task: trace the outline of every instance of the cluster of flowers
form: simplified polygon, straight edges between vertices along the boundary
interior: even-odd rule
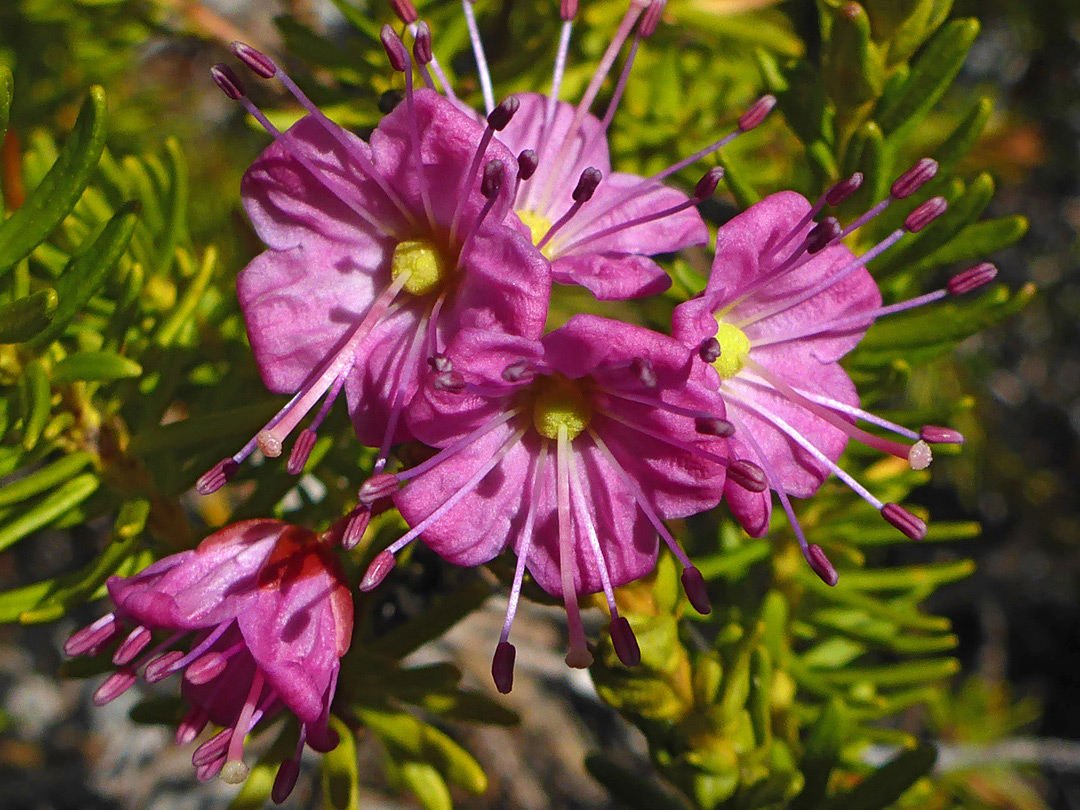
[[[279,770],[272,797],[279,801],[291,790],[304,744],[323,751],[334,744],[327,722],[341,655],[349,648],[353,603],[331,547],[355,547],[379,503],[391,500],[411,529],[375,558],[359,588],[375,589],[395,565],[395,554],[417,537],[452,564],[475,567],[512,548],[519,561],[491,673],[500,692],[512,686],[514,651],[509,635],[525,574],[566,604],[570,666],[591,664],[577,596],[602,591],[610,610],[613,647],[627,666],[641,658],[631,627],[618,613],[613,588],[647,574],[655,565],[661,538],[684,567],[682,581],[690,603],[703,614],[710,611],[704,580],[663,523],[714,508],[723,499],[749,535],[766,533],[775,491],[814,572],[831,585],[838,575],[820,547],[805,540],[789,498],[811,496],[831,472],[843,480],[909,538],[923,538],[926,524],[900,505],[881,502],[836,464],[849,437],[925,468],[932,443],[961,443],[962,436],[944,427],[903,428],[860,409],[856,389],[839,363],[879,316],[972,290],[994,277],[993,266],[980,265],[952,278],[943,290],[886,307],[865,264],[942,213],[946,202],[937,197],[912,210],[899,230],[859,257],[844,242],[854,231],[935,176],[936,163],[923,159],[893,183],[889,197],[846,226],[822,212],[849,197],[862,183],[858,174],[833,186],[813,204],[792,191],[771,195],[719,228],[711,277],[703,294],[676,307],[670,335],[585,313],[544,335],[551,283],[585,286],[600,302],[646,296],[666,290],[669,277],[651,257],[706,243],[710,234],[695,205],[713,194],[723,172],[708,170],[689,196],[662,182],[764,121],[776,100],[765,96],[747,110],[732,133],[650,178],[611,171],[606,134],[639,46],[658,25],[664,0],[633,0],[578,105],[558,101],[577,4],[562,0],[563,26],[550,94],[521,93],[496,104],[470,2],[463,3],[486,103],[483,116],[459,102],[433,54],[431,31],[407,0],[395,0],[404,34],[385,25],[381,36],[392,68],[404,76],[404,97],[365,141],[331,122],[266,55],[239,43],[233,52],[256,77],[278,80],[308,113],[284,133],[248,99],[236,73],[221,64],[211,71],[219,87],[258,120],[275,140],[243,178],[243,204],[267,249],[236,280],[252,349],[267,388],[293,398],[249,443],[198,480],[203,495],[221,487],[255,449],[275,458],[311,410],[317,413],[294,439],[286,465],[294,475],[304,468],[320,424],[343,388],[358,440],[379,450],[373,474],[360,488],[357,507],[323,535],[268,519],[238,523],[132,577],[108,581],[115,611],[69,639],[67,651],[74,656],[110,649],[118,670],[98,689],[97,703],[108,702],[133,684],[140,668],[151,683],[183,669],[183,695],[192,708],[176,733],[179,744],[193,740],[210,720],[224,729],[194,751],[199,778],[244,779],[243,738],[261,719],[287,707],[302,723],[297,755]],[[392,445],[417,440],[435,451],[411,470],[387,471]],[[626,42],[624,67],[602,121],[589,110]],[[857,427],[861,420],[896,434],[889,440]],[[168,650],[189,636],[190,651]],[[150,648],[156,629],[169,636]],[[134,628],[112,648],[125,624]]]

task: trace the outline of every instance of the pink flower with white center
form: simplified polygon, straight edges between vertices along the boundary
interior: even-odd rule
[[[838,361],[856,346],[876,318],[976,288],[994,278],[993,266],[981,265],[955,277],[945,289],[883,308],[878,286],[864,266],[909,233],[919,231],[945,210],[944,198],[934,198],[915,209],[902,226],[861,256],[855,256],[841,241],[896,200],[908,197],[936,173],[936,162],[923,159],[893,184],[890,196],[844,229],[832,216],[814,223],[824,206],[838,204],[858,188],[862,179],[859,174],[829,189],[814,206],[795,192],[774,193],[719,228],[711,277],[703,295],[677,306],[673,318],[673,335],[711,364],[712,384],[719,388],[735,431],[730,444],[732,456],[759,464],[768,479],[769,489],[757,494],[729,486],[725,494],[730,510],[750,535],[762,536],[768,528],[771,511],[771,490],[776,492],[808,561],[823,580],[834,585],[838,575],[819,546],[808,544],[788,498],[811,496],[831,472],[881,512],[884,518],[914,540],[925,536],[926,523],[897,504],[883,503],[836,464],[850,438],[908,461],[913,469],[927,468],[933,458],[928,443],[963,443],[957,431],[926,425],[918,433],[860,409],[856,388]],[[899,441],[873,434],[856,426],[860,420],[898,435]]]
[[[662,522],[700,512],[718,504],[727,478],[761,489],[766,481],[753,464],[728,465],[724,404],[707,378],[708,369],[675,340],[647,329],[590,315],[578,315],[539,341],[465,329],[433,363],[433,371],[410,412],[410,428],[419,439],[442,450],[424,463],[401,473],[376,475],[360,489],[360,498],[369,502],[390,495],[411,529],[376,558],[360,585],[362,591],[376,587],[394,565],[394,554],[418,537],[449,562],[466,567],[488,562],[510,545],[519,557],[508,612],[493,664],[495,685],[504,692],[511,688],[514,650],[508,639],[526,567],[543,590],[564,600],[569,626],[569,665],[582,668],[591,662],[578,609],[578,595],[603,591],[610,609],[612,638],[621,660],[631,665],[640,658],[629,624],[618,615],[613,588],[643,576],[655,566],[661,536],[685,568],[682,579],[692,604],[704,614],[709,610],[703,579]]]
[[[242,182],[244,204],[256,231],[269,247],[241,272],[236,284],[248,334],[264,382],[272,391],[295,396],[246,446],[202,477],[196,487],[204,494],[220,487],[257,446],[266,456],[280,456],[286,439],[321,400],[317,415],[295,442],[287,467],[294,474],[303,469],[320,423],[343,388],[358,438],[380,449],[380,469],[391,443],[410,438],[401,417],[416,389],[426,356],[436,353],[459,328],[470,326],[538,337],[544,324],[550,290],[549,263],[529,241],[520,222],[510,214],[516,158],[491,136],[513,116],[517,106],[511,101],[499,106],[482,126],[433,91],[412,88],[412,66],[402,43],[387,25],[383,36],[392,65],[406,76],[406,99],[381,121],[367,143],[328,120],[270,59],[245,45],[235,44],[234,52],[257,76],[280,79],[309,113],[286,132],[279,131],[246,96],[235,74],[224,65],[213,68],[214,79],[229,97],[239,101],[276,141],[253,163]]]
[[[179,746],[193,741],[211,721],[223,729],[194,750],[193,761],[198,779],[205,781],[219,774],[229,783],[242,783],[249,772],[242,760],[244,738],[262,720],[287,709],[299,719],[300,735],[295,757],[281,764],[273,789],[273,799],[280,803],[294,786],[304,745],[326,752],[338,743],[327,724],[342,656],[351,642],[353,615],[351,593],[331,546],[338,538],[270,519],[239,522],[208,536],[196,549],[165,557],[131,578],[111,577],[106,584],[116,610],[71,637],[64,646],[68,655],[96,655],[122,637],[111,656],[118,669],[94,694],[95,704],[104,705],[134,685],[139,669],[149,684],[183,671],[181,691],[190,708],[175,734]]]
[[[652,36],[667,0],[632,0],[580,101],[575,105],[558,100],[566,67],[577,3],[564,0],[559,10],[563,22],[549,95],[522,93],[514,96],[521,108],[497,138],[519,157],[519,181],[515,186],[513,209],[532,232],[533,241],[551,261],[553,281],[587,287],[599,300],[615,300],[653,295],[670,287],[668,274],[650,257],[708,243],[708,229],[694,206],[712,195],[723,173],[720,169],[711,170],[698,183],[692,196],[664,185],[662,181],[728,143],[733,137],[759,124],[776,101],[766,96],[740,119],[738,131],[649,178],[611,171],[606,135],[625,88],[641,41]],[[418,63],[438,68],[431,54],[431,32],[408,0],[398,0],[392,6],[414,36]],[[478,69],[486,109],[489,113],[495,108],[492,84],[471,0],[461,0]],[[611,100],[601,120],[589,112],[627,40],[630,44]],[[422,73],[429,87],[440,85],[448,97],[463,108],[440,69]]]

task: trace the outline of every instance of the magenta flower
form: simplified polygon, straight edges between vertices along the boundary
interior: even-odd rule
[[[754,205],[719,228],[712,274],[703,295],[678,306],[673,317],[673,335],[711,364],[712,384],[718,386],[735,432],[729,443],[732,456],[759,464],[769,480],[769,490],[757,493],[729,486],[724,493],[732,513],[752,536],[767,532],[771,510],[771,490],[776,492],[808,560],[824,581],[834,585],[837,574],[819,546],[808,544],[791,508],[789,497],[809,497],[832,472],[881,512],[885,519],[913,539],[921,539],[927,530],[923,521],[897,504],[883,503],[836,464],[850,437],[908,461],[913,469],[925,469],[933,458],[928,443],[962,443],[963,437],[954,431],[927,425],[918,433],[860,409],[856,388],[838,361],[855,347],[877,317],[973,289],[993,277],[993,266],[982,265],[953,279],[945,290],[882,308],[878,287],[864,266],[909,233],[919,231],[945,210],[944,198],[934,198],[911,212],[904,225],[862,256],[855,256],[841,241],[897,199],[908,197],[936,173],[936,163],[924,159],[894,183],[889,197],[844,229],[833,217],[813,222],[825,205],[836,205],[857,189],[862,178],[858,175],[831,188],[814,206],[794,192],[779,192]],[[859,419],[894,433],[900,440],[881,437],[857,427]]]
[[[519,558],[509,608],[493,666],[494,681],[502,692],[511,687],[514,647],[507,641],[526,567],[543,590],[564,600],[569,622],[569,665],[582,668],[591,662],[578,609],[577,595],[603,591],[610,609],[612,638],[621,660],[631,665],[640,657],[627,621],[619,617],[612,589],[646,574],[655,566],[660,535],[685,567],[683,581],[693,605],[704,614],[709,608],[702,578],[662,522],[710,509],[720,501],[726,476],[763,489],[764,478],[751,464],[728,465],[724,405],[706,379],[707,368],[672,339],[643,328],[589,315],[578,315],[539,342],[477,330],[464,330],[433,363],[433,371],[410,412],[410,428],[423,441],[442,450],[431,459],[403,473],[376,475],[361,488],[360,497],[369,501],[390,495],[411,529],[377,557],[361,583],[361,590],[373,589],[394,565],[394,554],[417,537],[453,564],[471,566],[487,562],[511,545]]]
[[[133,685],[139,669],[149,684],[183,670],[181,693],[191,708],[176,732],[177,745],[192,742],[211,721],[223,729],[196,749],[192,758],[199,779],[205,781],[220,773],[226,782],[241,783],[249,772],[242,760],[244,738],[261,720],[287,709],[301,722],[296,756],[281,765],[271,795],[280,803],[294,786],[303,745],[325,752],[337,744],[328,722],[341,657],[350,645],[353,616],[351,593],[330,546],[331,538],[277,520],[240,521],[206,538],[196,549],[165,557],[131,578],[111,577],[106,584],[116,610],[71,637],[64,646],[68,655],[96,655],[123,635],[111,658],[119,669],[104,682],[93,697],[98,706],[111,701]],[[152,643],[154,632],[164,634]]]
[[[694,205],[711,196],[723,172],[715,168],[700,180],[692,197],[662,184],[663,180],[731,141],[733,134],[649,178],[611,171],[606,135],[627,82],[641,41],[654,33],[667,0],[632,0],[577,106],[558,100],[578,3],[563,1],[560,10],[563,25],[549,94],[524,93],[514,96],[520,109],[497,138],[518,156],[520,170],[512,208],[528,227],[536,244],[551,261],[554,281],[585,286],[601,301],[653,295],[671,286],[666,272],[650,257],[708,243],[708,231]],[[429,88],[439,84],[449,99],[464,109],[431,53],[431,32],[408,0],[401,0],[392,6],[414,36],[416,55]],[[476,60],[486,111],[496,110],[490,74],[471,2],[462,3]],[[611,100],[601,120],[589,112],[627,40],[631,42]],[[776,101],[767,96],[739,121],[739,133],[755,127]]]
[[[315,431],[344,387],[356,433],[363,442],[381,448],[380,467],[391,443],[410,438],[401,416],[413,395],[426,357],[438,351],[459,328],[473,326],[538,337],[545,319],[550,287],[549,264],[529,240],[516,216],[503,225],[511,209],[514,156],[491,135],[514,115],[515,104],[501,105],[482,126],[432,91],[411,88],[412,69],[402,44],[387,26],[383,33],[392,65],[406,74],[406,100],[382,120],[367,143],[330,122],[266,56],[238,43],[233,50],[259,77],[277,77],[309,113],[283,134],[247,98],[235,74],[223,65],[213,69],[215,81],[264,125],[275,141],[248,170],[242,185],[245,207],[258,234],[269,247],[238,276],[238,291],[252,348],[267,388],[295,396],[246,446],[202,477],[197,488],[204,494],[220,487],[257,445],[267,457],[280,455],[287,437],[321,400],[321,409],[295,442],[288,466],[292,473],[300,472],[315,441]]]

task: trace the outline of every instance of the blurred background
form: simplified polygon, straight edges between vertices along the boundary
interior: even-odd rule
[[[953,16],[978,16],[983,26],[948,100],[957,104],[977,92],[993,98],[995,114],[964,171],[990,171],[999,185],[989,213],[1026,215],[1031,228],[1022,242],[994,257],[1004,282],[1014,289],[1033,281],[1039,291],[1018,316],[961,344],[957,366],[964,389],[978,393],[966,431],[982,434],[982,441],[914,497],[941,520],[981,520],[984,534],[953,550],[978,562],[976,574],[935,593],[930,608],[951,619],[961,642],[952,715],[932,719],[941,738],[1011,740],[995,755],[1027,764],[1022,785],[986,785],[969,807],[1080,808],[1080,272],[1080,5],[1072,0],[956,0]],[[345,45],[347,25],[333,4],[316,0],[4,0],[0,9],[0,60],[16,68],[15,132],[25,139],[35,127],[70,128],[87,85],[101,82],[109,92],[111,149],[140,149],[148,130],[178,138],[192,170],[191,230],[194,241],[215,240],[224,266],[235,272],[260,248],[238,209],[238,178],[267,140],[248,126],[208,79],[208,67],[227,58],[226,43],[239,38],[281,56],[284,36],[303,46],[298,30],[273,24],[282,12]],[[79,624],[68,620],[55,625],[0,629],[0,704],[7,727],[0,729],[0,810],[48,808],[206,808],[224,806],[233,790],[216,782],[193,791],[187,753],[172,749],[169,732],[127,723],[128,701],[91,711],[87,683],[55,679],[63,638]],[[641,739],[595,697],[587,677],[562,669],[560,636],[542,607],[523,616],[521,638],[529,638],[509,705],[524,716],[521,729],[468,731],[470,746],[513,807],[617,807],[579,765],[586,750],[607,745],[642,749]],[[420,655],[431,660],[455,660],[473,682],[486,684],[487,647],[502,612],[493,603]],[[85,558],[78,533],[57,532],[13,555],[0,555],[0,583],[9,586],[26,570],[41,578],[63,572]],[[791,0],[778,5],[810,52],[818,40],[816,6],[808,0]],[[770,3],[733,0],[673,0],[672,9],[739,19],[740,14]],[[379,770],[373,763],[362,807],[396,807],[395,799],[378,797]],[[384,607],[388,617],[408,609],[414,589],[404,582]],[[751,46],[737,39],[726,57],[751,64]],[[8,138],[0,162],[18,161],[18,147]],[[483,799],[466,799],[461,807],[501,806]],[[355,88],[377,82],[374,77],[356,75]],[[304,806],[303,788],[289,802]],[[223,237],[223,220],[236,226]]]

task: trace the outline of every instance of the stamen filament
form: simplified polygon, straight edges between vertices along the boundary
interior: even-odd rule
[[[462,6],[477,67],[480,84],[485,106],[485,112],[490,113],[495,106],[492,82],[488,65],[471,0],[462,0]]]
[[[480,427],[459,439],[430,458],[411,468],[395,474],[398,481],[403,482],[416,477],[448,460],[492,431],[522,413],[522,408],[517,408],[500,414]]]
[[[797,392],[806,398],[831,409],[857,418],[886,429],[910,439],[917,442],[921,437],[919,433],[877,415],[854,406],[849,405],[835,399],[796,388]]]
[[[607,395],[621,399],[645,405],[674,414],[681,415],[697,419],[715,419],[722,418],[714,414],[694,409],[687,408],[666,402],[658,397],[648,397],[601,387],[600,391]]]
[[[523,428],[517,430],[505,441],[491,458],[461,487],[429,515],[388,547],[385,551],[392,555],[398,552],[456,505],[479,484],[482,479],[496,466],[517,443],[527,431]]]
[[[587,647],[574,578],[573,530],[571,523],[571,514],[569,490],[569,456],[572,451],[566,425],[559,423],[556,441],[557,445],[557,473],[556,478],[559,545],[559,561],[563,599],[568,621],[569,648],[566,658],[567,665],[576,668],[584,668],[591,665],[593,658]]]
[[[398,367],[393,386],[392,403],[383,438],[373,470],[376,475],[385,468],[389,454],[390,447],[405,405],[406,387],[404,383],[408,375],[416,376],[415,371],[420,363],[420,358],[424,345],[430,313],[424,315],[415,329],[408,351]]]
[[[521,543],[516,551],[517,559],[514,578],[509,597],[507,610],[500,636],[500,643],[508,641],[509,636],[520,598],[527,559],[533,540],[533,529],[535,521],[536,508],[541,498],[548,452],[548,442],[544,441],[541,445],[540,451],[534,466],[530,491],[532,496],[528,503],[525,521],[521,534]]]
[[[608,569],[586,499],[576,460],[575,453],[569,453],[568,458],[569,484],[575,521],[584,528],[589,541],[590,548],[599,573],[604,594],[613,620],[619,617]]]

